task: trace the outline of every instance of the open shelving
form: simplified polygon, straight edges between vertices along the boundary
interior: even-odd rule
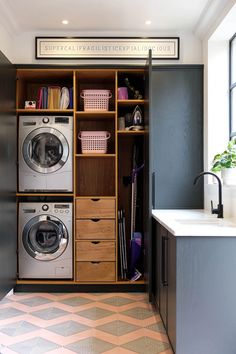
[[[131,210],[131,185],[126,182],[131,174],[132,168],[132,157],[134,144],[138,145],[143,159],[144,142],[145,130],[118,130],[118,118],[128,113],[132,113],[137,104],[140,108],[145,122],[145,106],[147,102],[144,89],[144,69],[118,69],[114,68],[96,69],[90,68],[58,69],[54,68],[48,69],[41,68],[25,69],[17,69],[17,90],[16,97],[17,107],[16,111],[18,115],[25,114],[44,114],[73,115],[74,122],[73,171],[74,189],[72,193],[17,193],[17,198],[34,197],[63,197],[73,198],[74,204],[74,276],[72,280],[18,280],[17,284],[111,284],[116,285],[128,284],[132,286],[136,284],[145,284],[143,278],[133,282],[128,279],[121,279],[120,274],[118,227],[117,211],[123,207],[126,212],[126,222],[127,250],[129,246]],[[73,109],[24,109],[25,100],[37,100],[39,87],[50,85],[73,87]],[[96,234],[88,235],[86,239],[81,239],[78,230],[81,220],[99,222],[97,219],[102,221],[109,220],[115,224],[114,235],[110,236],[112,251],[115,257],[109,260],[110,264],[106,264],[107,260],[98,257],[99,251],[94,251],[90,244],[100,242],[105,246],[107,241],[105,231],[104,238],[99,234],[96,239]],[[82,131],[108,131],[110,135],[107,146],[107,152],[103,154],[91,153],[83,153],[78,135]],[[112,96],[109,100],[109,106],[108,111],[84,111],[84,99],[81,96],[82,91],[90,89],[109,90]],[[107,207],[101,208],[104,212],[99,218],[94,218],[92,214],[85,218],[78,216],[77,211],[86,200],[96,203],[105,203],[109,200],[112,205],[112,213],[106,215]],[[139,90],[142,95],[142,99],[135,99],[131,96],[126,100],[118,100],[118,87],[123,86],[125,77],[128,77],[132,85]],[[111,276],[106,279],[102,276],[103,271],[95,270],[100,277],[94,279],[90,264],[91,260],[96,264],[101,265],[101,269],[107,269]],[[138,185],[140,200],[144,197],[142,183],[144,171],[140,173]],[[92,254],[88,253],[87,259],[80,260],[81,250],[88,246],[87,252],[94,252],[94,259]],[[143,232],[143,219],[141,215],[138,227]],[[89,271],[88,280],[86,278],[86,271]],[[80,278],[80,270],[85,272]],[[140,206],[140,216],[143,211]]]

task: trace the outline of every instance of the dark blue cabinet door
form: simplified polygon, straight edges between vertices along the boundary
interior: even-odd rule
[[[152,174],[151,194],[155,209],[188,208],[203,208],[203,187],[202,183],[197,186],[193,186],[194,177],[203,170],[203,69],[201,65],[196,65],[180,66],[159,67],[152,70],[152,87],[150,129],[150,175]]]
[[[16,279],[16,272],[17,256],[16,252],[17,236],[17,223],[16,192],[16,145],[17,139],[16,134],[17,130],[16,125],[15,102],[15,80],[16,74],[13,66],[0,51],[0,299],[14,287]]]

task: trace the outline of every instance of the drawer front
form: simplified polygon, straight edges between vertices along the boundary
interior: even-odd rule
[[[77,242],[76,243],[76,260],[79,261],[115,261],[115,242],[109,241],[79,241]]]
[[[92,240],[102,239],[106,240],[107,239],[115,239],[115,220],[109,219],[100,219],[84,220],[80,219],[82,220],[76,220],[76,239],[94,239]]]
[[[92,219],[93,218],[115,218],[115,199],[109,198],[110,199],[103,198],[99,198],[101,199],[76,199],[76,218]]]
[[[116,263],[114,262],[76,262],[76,281],[115,281],[115,267]]]

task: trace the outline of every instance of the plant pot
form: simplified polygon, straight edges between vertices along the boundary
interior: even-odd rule
[[[236,185],[236,168],[226,168],[228,169],[223,169],[221,172],[221,174],[224,186],[225,185]]]

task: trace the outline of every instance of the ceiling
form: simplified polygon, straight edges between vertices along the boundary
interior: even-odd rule
[[[142,33],[162,31],[183,30],[194,31],[210,2],[215,0],[197,0],[193,1],[185,0],[42,0],[38,1],[34,0],[0,0],[0,5],[4,10],[15,29],[23,31],[54,32],[62,31],[81,32],[116,32],[123,33],[134,32]],[[69,21],[69,25],[61,25],[64,19]],[[153,22],[149,25],[145,24],[146,19]]]

